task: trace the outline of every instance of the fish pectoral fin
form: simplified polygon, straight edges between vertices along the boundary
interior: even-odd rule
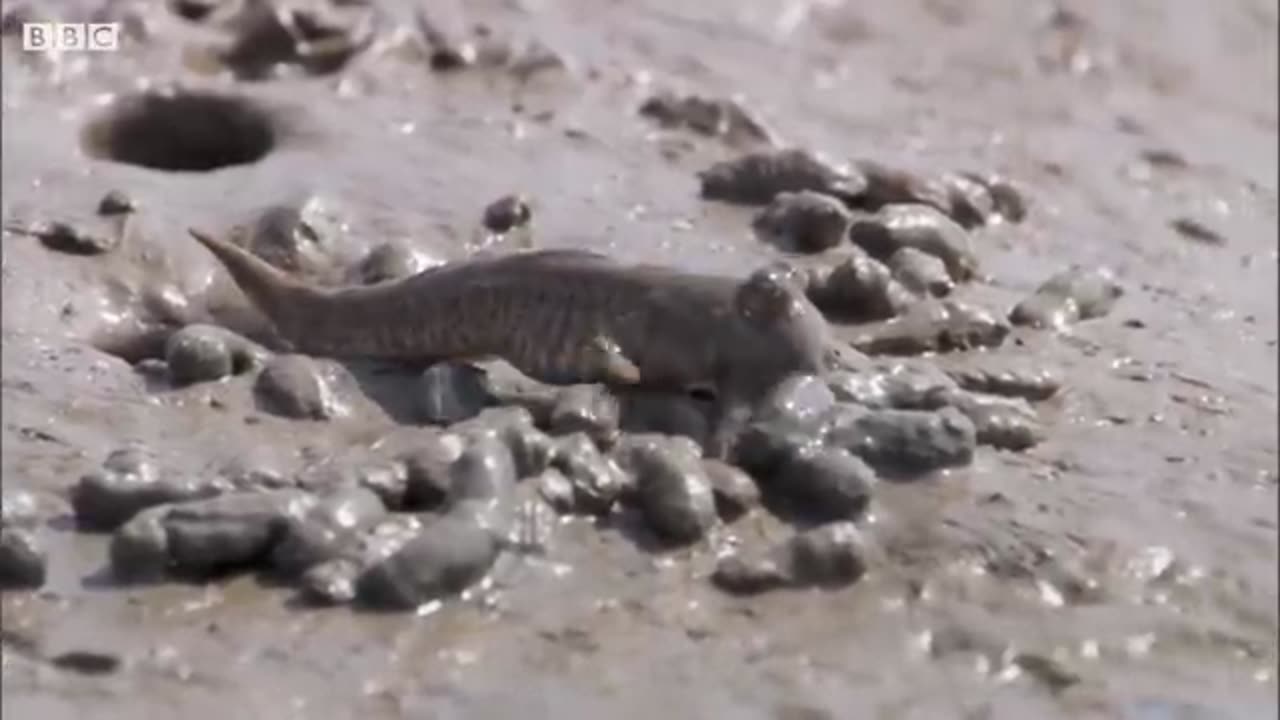
[[[603,335],[596,335],[589,342],[586,351],[594,372],[607,384],[622,385],[638,385],[642,379],[639,367],[625,355],[616,342]]]

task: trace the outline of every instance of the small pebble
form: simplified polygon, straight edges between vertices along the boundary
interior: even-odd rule
[[[484,210],[482,220],[483,224],[489,231],[499,234],[504,234],[515,228],[526,225],[532,220],[532,211],[528,202],[522,195],[506,195],[490,203]]]
[[[134,200],[121,190],[111,190],[102,197],[97,207],[97,214],[101,216],[115,216],[133,213],[137,210],[137,205]]]

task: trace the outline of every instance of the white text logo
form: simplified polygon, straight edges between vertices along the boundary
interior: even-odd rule
[[[120,23],[24,23],[22,37],[23,49],[27,51],[114,51],[118,49]]]

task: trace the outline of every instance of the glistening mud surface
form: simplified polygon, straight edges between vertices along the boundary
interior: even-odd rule
[[[3,712],[14,717],[240,716],[913,718],[960,717],[1274,718],[1277,656],[1276,250],[1277,12],[1267,2],[1075,2],[1058,8],[1015,0],[922,0],[869,7],[837,2],[561,2],[467,2],[465,12],[439,12],[428,53],[408,3],[385,2],[373,23],[348,6],[293,25],[298,48],[260,21],[224,54],[234,79],[217,78],[208,45],[234,42],[221,8],[204,15],[200,3],[41,3],[30,10],[66,19],[117,18],[126,24],[122,53],[55,57],[21,53],[17,35],[4,35],[3,219],[6,226],[67,221],[82,233],[53,243],[6,231],[3,242],[3,489],[36,495],[36,535],[49,557],[42,589],[3,593]],[[173,389],[128,362],[161,356],[167,328],[208,321],[266,341],[270,336],[211,257],[185,235],[188,225],[223,234],[277,204],[299,207],[319,240],[281,262],[320,279],[388,240],[411,248],[364,264],[363,277],[526,242],[742,276],[780,254],[751,231],[754,209],[701,200],[696,173],[773,134],[780,143],[930,172],[995,170],[1017,182],[1031,205],[1024,222],[977,227],[969,235],[987,281],[962,285],[955,295],[1002,314],[1067,265],[1110,266],[1127,292],[1110,314],[1056,331],[1017,328],[993,355],[1055,370],[1066,387],[1038,408],[1047,428],[1044,442],[1017,455],[981,445],[972,464],[908,483],[879,482],[863,527],[881,551],[850,587],[733,597],[707,582],[726,543],[759,549],[792,531],[763,508],[715,529],[703,543],[666,552],[623,522],[556,522],[545,555],[503,554],[489,586],[422,616],[296,609],[285,591],[251,575],[207,583],[120,587],[106,571],[109,538],[73,529],[69,489],[119,447],[139,441],[190,476],[211,476],[232,462],[287,477],[331,457],[353,459],[427,432],[400,422],[411,383],[370,374],[329,420],[293,421],[259,410],[250,374]],[[741,93],[769,130],[738,117],[666,127],[639,109],[660,90],[716,98]],[[507,58],[441,42],[479,23],[515,47]],[[176,84],[226,101],[109,103]],[[96,215],[109,190],[127,193],[137,213]],[[528,198],[532,223],[520,211],[485,208],[511,193]],[[175,109],[187,131],[147,114]],[[912,360],[947,367],[965,353]],[[485,224],[520,228],[494,241]]]

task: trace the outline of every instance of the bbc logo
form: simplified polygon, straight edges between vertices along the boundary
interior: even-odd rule
[[[23,51],[118,51],[120,23],[24,23],[22,37]]]

